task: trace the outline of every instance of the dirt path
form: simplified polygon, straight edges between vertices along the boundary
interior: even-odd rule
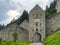
[[[31,45],[44,45],[41,43],[31,43],[33,44],[28,44]]]

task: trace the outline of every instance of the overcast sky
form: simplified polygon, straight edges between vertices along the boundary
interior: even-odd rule
[[[5,25],[9,23],[10,23],[13,18],[17,19],[20,15],[21,17],[21,13],[24,11],[22,10],[27,10],[29,12],[37,3],[44,11],[46,7],[46,5],[48,5],[54,0],[0,0],[0,24],[5,24]]]

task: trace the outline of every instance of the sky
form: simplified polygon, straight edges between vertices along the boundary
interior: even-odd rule
[[[12,21],[14,19],[18,19],[21,15],[24,10],[28,11],[29,12],[37,3],[44,11],[46,7],[47,4],[49,7],[50,3],[54,0],[0,0],[0,24],[4,25],[2,24],[6,25]]]

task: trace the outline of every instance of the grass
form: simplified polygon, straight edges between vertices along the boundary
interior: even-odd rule
[[[29,45],[31,43],[28,41],[16,41],[18,42],[10,41],[0,41],[0,45]]]
[[[60,28],[58,31],[53,34],[49,36],[43,41],[44,45],[60,45]]]

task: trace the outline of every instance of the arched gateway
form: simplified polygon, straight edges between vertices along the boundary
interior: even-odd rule
[[[33,35],[32,40],[32,42],[41,42],[41,34],[37,32]]]
[[[39,5],[37,5],[30,11],[29,16],[29,41],[34,42],[42,42],[45,37],[46,33],[46,31],[45,26],[46,28],[45,23],[45,13],[44,12]]]

